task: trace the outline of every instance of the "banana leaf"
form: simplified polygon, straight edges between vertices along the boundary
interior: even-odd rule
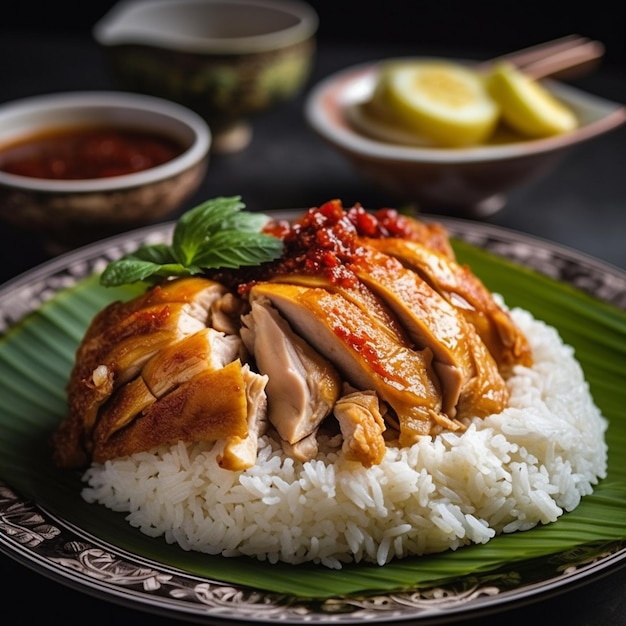
[[[9,329],[0,341],[0,480],[25,498],[78,530],[107,544],[154,562],[207,578],[301,598],[322,600],[335,597],[423,588],[473,577],[504,576],[513,568],[537,570],[539,563],[587,550],[593,555],[626,542],[626,312],[577,289],[456,239],[454,243],[460,262],[468,263],[490,289],[502,295],[509,306],[520,306],[532,312],[534,316],[557,328],[564,340],[574,347],[596,402],[609,422],[607,437],[609,449],[609,475],[572,511],[553,523],[524,532],[496,537],[485,545],[471,546],[442,554],[398,560],[383,567],[359,564],[335,570],[311,564],[299,566],[263,562],[246,558],[226,558],[185,551],[162,540],[145,536],[125,522],[124,515],[82,501],[80,473],[56,470],[50,459],[49,436],[66,412],[65,388],[77,345],[93,315],[113,299],[132,297],[140,288],[110,289],[100,286],[95,275],[80,280],[73,286],[60,289],[48,300]]]

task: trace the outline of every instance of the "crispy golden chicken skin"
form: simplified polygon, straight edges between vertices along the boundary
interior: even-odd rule
[[[472,324],[498,364],[503,368],[510,368],[516,364],[531,365],[532,358],[527,340],[513,322],[510,315],[495,302],[492,295],[469,267],[461,265],[447,255],[418,242],[387,238],[367,240],[367,245],[396,258],[406,267],[415,272]]]
[[[94,446],[93,433],[106,407],[111,416],[112,397],[122,390],[120,397],[115,399],[118,408],[109,421],[130,424],[135,416],[150,405],[151,393],[138,380],[144,367],[151,368],[151,358],[159,359],[161,353],[186,338],[206,328],[209,321],[211,305],[227,292],[223,285],[205,278],[191,278],[182,280],[167,281],[149,290],[144,294],[127,302],[114,302],[98,313],[88,328],[76,353],[75,363],[67,386],[68,414],[52,438],[55,461],[62,467],[80,467],[90,462]]]

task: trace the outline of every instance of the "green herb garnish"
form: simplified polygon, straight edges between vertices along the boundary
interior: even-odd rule
[[[207,201],[183,214],[178,220],[175,226],[171,245],[164,244],[144,245],[108,265],[100,277],[101,284],[105,286],[118,286],[143,281],[154,281],[162,278],[188,276],[199,274],[208,269],[234,269],[245,266],[252,266],[277,259],[282,254],[283,242],[279,238],[260,232],[270,218],[264,214],[242,211],[245,207],[238,196],[217,198]]]

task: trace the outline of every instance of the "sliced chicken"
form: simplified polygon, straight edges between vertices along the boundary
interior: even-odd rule
[[[468,342],[468,351],[474,363],[475,374],[463,388],[457,408],[457,415],[461,418],[484,417],[492,414],[501,412],[508,402],[509,398],[509,391],[501,375],[496,362],[478,335],[469,333],[467,338]]]
[[[358,462],[367,467],[381,463],[386,452],[386,445],[383,435],[385,424],[381,413],[377,394],[372,390],[354,391],[343,396],[335,405],[334,414],[338,421],[343,438],[342,450],[346,459]]]
[[[327,276],[320,274],[311,275],[299,273],[291,273],[286,276],[277,276],[271,282],[282,282],[309,287],[319,287],[331,291],[339,293],[356,305],[369,315],[374,318],[379,327],[408,345],[412,344],[411,340],[403,327],[387,305],[380,299],[360,281],[356,281],[352,284],[333,283]]]
[[[82,360],[93,350],[100,350],[99,345],[102,340],[101,334],[115,327],[131,314],[145,308],[160,304],[175,303],[184,303],[190,306],[186,309],[190,315],[207,324],[207,317],[212,304],[226,292],[226,288],[221,284],[215,281],[201,277],[189,277],[166,281],[149,289],[140,295],[125,301],[116,301],[108,305],[94,316],[78,348],[76,356],[77,360]]]
[[[284,453],[291,458],[304,462],[314,459],[317,455],[319,450],[319,445],[317,437],[317,429],[315,432],[292,444],[289,443],[283,439],[280,440],[281,446]]]
[[[202,277],[167,281],[126,302],[114,302],[98,313],[91,322],[77,350],[74,367],[67,385],[68,415],[52,437],[54,460],[61,467],[81,467],[90,461],[87,449],[92,430],[98,418],[99,409],[115,390],[136,377],[146,362],[160,350],[205,327],[209,319],[209,311],[212,303],[223,295],[225,287],[214,281]]]
[[[235,335],[239,333],[241,322],[241,316],[246,313],[247,306],[247,302],[232,293],[227,293],[212,304],[210,311],[211,317],[211,326],[215,329],[231,335]]]
[[[92,436],[86,439],[85,446],[91,455],[94,448],[102,448],[114,433],[127,426],[158,399],[150,390],[142,377],[138,377],[122,386],[102,408],[99,413],[98,418]]]
[[[204,323],[188,314],[187,304],[174,303],[155,305],[130,314],[120,322],[104,329],[91,343],[91,348],[83,353],[83,358],[77,360],[67,385],[69,414],[54,440],[57,461],[62,467],[71,462],[69,458],[74,456],[76,448],[85,446],[97,421],[99,409],[117,388],[136,377],[145,363],[160,350],[186,336],[202,329]]]
[[[201,325],[193,324],[197,330],[209,324],[209,312],[213,302],[222,296],[226,290],[223,285],[208,279],[192,277],[190,278],[167,281],[148,290],[143,294],[125,302],[117,301],[110,304],[95,316],[86,331],[76,353],[76,363],[88,362],[88,368],[95,362],[102,361],[102,355],[118,342],[136,335],[151,332],[151,315],[165,314],[169,309],[164,305],[172,304]],[[153,323],[159,324],[158,316]]]
[[[186,382],[201,372],[218,370],[238,357],[240,340],[237,336],[227,336],[210,328],[205,328],[197,332],[167,346],[158,352],[146,363],[138,376],[118,389],[99,411],[93,437],[96,446],[107,440],[114,432],[127,425],[149,406],[181,384]],[[86,446],[90,450],[89,439]]]
[[[508,312],[502,309],[482,282],[467,266],[461,265],[440,252],[413,241],[389,239],[367,239],[366,244],[398,259],[407,267],[415,271],[462,313],[467,320],[472,323],[500,367],[507,370],[517,363],[528,366],[533,362],[527,339],[515,324]]]
[[[227,288],[219,282],[198,276],[192,276],[165,281],[147,291],[145,295],[145,301],[138,300],[137,305],[141,308],[155,304],[177,302],[183,303],[188,305],[189,314],[201,321],[206,325],[210,325],[209,313],[214,303],[228,292]]]
[[[174,387],[191,378],[198,373],[207,370],[214,371],[237,359],[240,352],[241,340],[237,335],[227,335],[212,328],[202,328],[202,329],[176,342],[169,344],[154,355],[144,366],[141,371],[141,376],[155,397],[160,397],[167,393]]]
[[[167,346],[199,331],[205,327],[204,323],[190,314],[189,304],[181,303],[156,304],[132,313],[118,324],[104,332],[99,339],[100,349],[92,353],[92,360],[99,365],[105,365],[113,371],[115,386],[123,384],[136,376],[151,357]]]
[[[73,468],[178,442],[213,441],[220,467],[242,472],[256,463],[259,437],[269,432],[293,458],[305,461],[316,457],[322,430],[336,448],[341,445],[345,458],[368,467],[381,462],[388,444],[406,446],[446,429],[463,430],[469,419],[502,411],[509,399],[504,378],[513,365],[533,362],[526,338],[478,278],[457,262],[445,228],[385,210],[369,216],[359,205],[345,212],[338,200],[309,211],[292,225],[277,224],[271,232],[284,238],[286,255],[274,264],[213,274],[225,282],[202,277],[168,279],[129,301],[112,303],[94,317],[79,346],[68,384],[68,414],[52,437],[54,461],[62,468]]]
[[[475,328],[465,320],[455,308],[416,273],[402,265],[396,258],[382,253],[368,246],[362,246],[359,251],[359,261],[354,264],[354,270],[361,281],[386,302],[399,319],[417,345],[432,350],[434,358],[433,366],[440,380],[443,401],[442,410],[448,417],[453,418],[457,416],[457,405],[465,388],[473,378],[480,375],[475,366],[477,357],[471,351],[481,345],[471,335],[476,334]],[[488,382],[502,389],[507,385],[497,371]]]
[[[267,410],[267,397],[265,391],[268,378],[251,371],[247,364],[242,367],[242,373],[246,386],[246,393],[248,409],[247,421],[248,429],[247,435],[243,437],[237,435],[231,436],[215,445],[222,445],[222,452],[217,456],[220,467],[234,471],[242,471],[255,465],[257,457],[258,440],[268,429]]]
[[[341,390],[341,379],[335,367],[292,330],[287,322],[271,304],[268,298],[252,299],[250,313],[242,318],[241,336],[248,349],[253,356],[258,370],[269,377],[267,385],[269,419],[282,439],[292,445],[315,432],[324,418],[330,414]]]
[[[241,361],[235,361],[218,370],[201,372],[152,404],[126,426],[112,433],[106,441],[98,442],[93,451],[93,461],[101,463],[109,459],[149,450],[157,446],[170,445],[177,442],[215,441],[220,439],[234,437],[246,438],[248,431],[248,407],[247,388],[244,378]]]
[[[373,389],[395,410],[401,425],[400,445],[409,445],[421,436],[430,433],[432,425],[442,418],[450,428],[460,427],[441,415],[441,397],[436,378],[431,368],[431,350],[415,351],[380,328],[373,318],[340,294],[317,288],[269,282],[256,284],[250,291],[251,302],[266,297],[303,339],[315,346],[323,356],[333,363],[348,382],[358,389]]]

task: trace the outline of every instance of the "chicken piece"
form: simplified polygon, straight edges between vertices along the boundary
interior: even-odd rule
[[[317,437],[317,429],[316,431],[296,442],[292,444],[289,443],[283,439],[280,441],[283,452],[288,456],[303,463],[315,458],[317,456],[319,449],[319,445]]]
[[[215,281],[199,277],[187,277],[164,282],[127,301],[117,301],[110,304],[96,314],[85,333],[76,353],[76,360],[81,361],[87,357],[93,349],[99,350],[102,339],[101,334],[114,328],[130,315],[140,310],[160,304],[175,303],[184,303],[189,305],[186,310],[191,316],[208,325],[208,316],[212,303],[226,292],[226,287]]]
[[[241,336],[249,351],[253,356],[259,371],[269,377],[267,385],[269,420],[283,440],[293,444],[315,432],[324,418],[331,413],[333,406],[341,391],[341,379],[333,365],[293,331],[287,322],[271,304],[267,297],[252,300],[250,313],[242,318]]]
[[[480,373],[476,368],[477,355],[472,355],[471,350],[476,350],[480,345],[471,335],[476,333],[475,328],[465,320],[457,310],[416,273],[405,267],[395,258],[363,245],[359,251],[359,262],[354,264],[354,270],[360,280],[387,303],[418,346],[432,350],[434,360],[433,367],[440,379],[442,395],[442,410],[451,419],[457,416],[457,405],[465,387]],[[496,368],[489,380],[484,382],[502,390],[506,385]],[[486,349],[481,351],[481,358],[487,353]]]
[[[141,368],[153,355],[166,346],[205,327],[212,303],[226,292],[226,287],[210,279],[192,277],[167,281],[128,301],[115,301],[100,311],[90,323],[76,352],[75,362],[67,385],[68,415],[52,436],[53,456],[58,466],[67,468],[84,466],[89,462],[88,445],[92,430],[98,418],[98,411],[116,389],[136,377]]]
[[[210,311],[211,319],[211,327],[227,334],[234,335],[238,334],[241,326],[241,316],[246,313],[247,307],[247,302],[232,293],[227,293],[212,303]]]
[[[245,437],[235,435],[215,444],[224,446],[218,457],[218,464],[224,469],[235,471],[242,471],[252,466],[256,463],[258,447],[258,440],[268,429],[267,410],[267,397],[264,391],[268,381],[267,376],[262,376],[251,371],[248,365],[244,364],[242,372],[246,387],[246,393],[248,409],[247,421],[248,432]]]
[[[395,257],[405,266],[416,272],[446,299],[450,304],[454,305],[475,328],[501,369],[506,372],[515,364],[532,365],[532,355],[527,339],[515,324],[509,314],[494,299],[491,293],[469,267],[461,265],[441,253],[416,242],[397,239],[367,239],[366,244]]]
[[[501,376],[496,362],[478,335],[470,333],[467,337],[468,345],[468,351],[474,363],[475,374],[463,388],[457,407],[457,416],[460,418],[485,417],[492,414],[500,413],[509,401],[509,390]]]
[[[386,445],[383,435],[385,424],[380,411],[378,396],[374,391],[368,390],[364,391],[354,391],[343,396],[339,399],[334,408],[334,414],[339,423],[343,439],[342,450],[347,460],[356,461],[367,467],[381,463],[385,455]]]
[[[98,442],[93,451],[93,462],[102,463],[106,460],[152,449],[158,446],[169,445],[177,442],[216,441],[223,438],[234,437],[246,438],[248,431],[248,406],[247,391],[241,361],[234,361],[220,370],[201,372],[152,404],[126,426],[114,432],[104,441]]]
[[[104,445],[111,435],[129,424],[148,407],[157,401],[157,397],[152,393],[141,376],[138,377],[119,388],[111,398],[101,409],[91,437],[85,441],[85,448],[91,453],[94,447],[100,447]]]
[[[205,370],[216,371],[232,361],[237,359],[240,351],[241,339],[235,335],[227,335],[212,328],[204,328],[163,348],[150,359],[141,370],[141,376],[154,396],[160,397],[167,393],[173,388]]]
[[[206,325],[211,325],[209,317],[211,308],[215,302],[227,293],[227,287],[216,281],[202,277],[192,276],[165,281],[151,288],[141,297],[136,302],[137,307],[144,308],[157,304],[178,302],[188,304],[188,313]]]
[[[189,278],[167,281],[148,290],[143,294],[125,302],[118,301],[110,304],[98,313],[89,325],[77,350],[75,359],[76,367],[88,373],[97,365],[104,362],[104,354],[119,342],[137,335],[144,335],[158,329],[159,315],[163,316],[172,309],[162,305],[177,305],[175,308],[189,316],[189,324],[197,330],[209,324],[209,312],[213,302],[222,296],[227,290],[224,286],[214,281],[202,278]],[[156,316],[153,322],[156,326],[150,327],[150,312]],[[135,374],[126,375],[124,380],[130,380]],[[80,378],[77,374],[71,378]]]
[[[54,434],[52,439],[55,461],[62,467],[73,467],[84,464],[89,458],[84,452],[89,449],[88,441],[98,418],[98,410],[117,388],[136,377],[143,366],[158,351],[188,335],[197,332],[204,327],[203,323],[189,314],[189,305],[177,303],[155,305],[133,312],[110,326],[102,325],[102,331],[94,337],[89,332],[77,358],[67,386],[68,402],[68,415]]]
[[[144,364],[155,354],[165,347],[204,328],[204,323],[191,315],[187,304],[179,303],[170,303],[151,306],[132,313],[118,324],[102,334],[99,339],[100,349],[91,353],[93,361],[100,365],[105,365],[113,371],[115,387],[127,382],[139,374]]]
[[[394,409],[401,424],[400,437],[401,445],[410,445],[423,435],[429,434],[433,425],[441,420],[452,429],[461,427],[441,414],[441,397],[436,378],[431,367],[431,350],[415,351],[381,328],[372,317],[340,294],[319,288],[268,282],[255,285],[250,292],[251,302],[266,297],[289,323],[296,333],[311,344],[334,365],[348,382],[358,389],[373,389]]]
[[[167,281],[128,301],[115,301],[100,311],[90,323],[76,352],[75,362],[67,386],[68,414],[52,436],[53,458],[60,467],[68,468],[85,466],[90,460],[86,447],[97,419],[99,409],[108,399],[115,389],[135,378],[148,359],[165,346],[205,327],[212,303],[226,292],[226,288],[216,281],[195,277]]]
[[[411,341],[404,328],[388,307],[362,283],[358,281],[354,284],[341,284],[332,282],[324,274],[309,274],[291,273],[285,276],[278,276],[272,279],[272,282],[282,282],[309,287],[319,287],[326,290],[339,293],[356,305],[369,315],[374,318],[379,327],[408,345]]]
[[[233,336],[227,336],[210,328],[205,328],[164,348],[153,356],[144,366],[139,376],[115,391],[110,399],[100,409],[93,435],[94,446],[102,445],[114,432],[127,425],[149,406],[178,386],[204,371],[216,371],[236,359],[239,350],[240,338]],[[87,449],[92,450],[88,439],[85,444]]]

